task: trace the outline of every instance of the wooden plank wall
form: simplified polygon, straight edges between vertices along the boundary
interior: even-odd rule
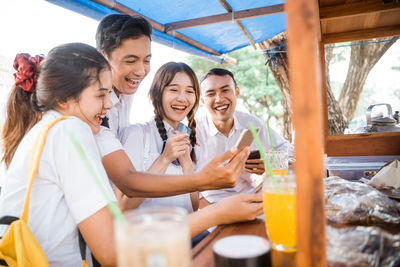
[[[370,133],[356,134],[338,135],[328,136],[327,141],[327,148],[326,152],[328,156],[362,156],[385,155],[400,155],[400,132],[385,132],[383,133]]]

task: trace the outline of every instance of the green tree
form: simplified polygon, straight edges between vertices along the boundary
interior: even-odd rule
[[[271,73],[266,69],[265,60],[260,50],[255,51],[251,48],[244,48],[228,54],[229,56],[234,58],[238,61],[236,65],[225,65],[219,64],[194,56],[189,56],[185,58],[185,62],[192,67],[196,74],[200,77],[210,69],[216,67],[224,68],[230,70],[234,75],[240,89],[240,98],[244,105],[249,111],[249,112],[266,121],[273,117],[276,121],[280,121],[283,113],[282,102],[284,98]]]

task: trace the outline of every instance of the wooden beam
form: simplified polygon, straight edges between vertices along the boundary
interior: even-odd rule
[[[318,53],[318,27],[319,17],[317,0],[286,0],[285,9],[287,16],[287,36],[289,72],[293,112],[293,122],[295,134],[295,169],[297,185],[297,227],[298,237],[297,266],[301,267],[306,266],[327,266],[325,247],[326,247],[325,230],[324,192],[323,177],[325,176],[323,164],[323,128],[321,94],[321,74],[320,59]]]
[[[319,41],[319,60],[321,71],[321,84],[322,82],[321,91],[322,110],[323,118],[323,134],[324,153],[326,153],[327,147],[327,138],[329,134],[328,112],[327,93],[326,69],[325,58],[325,47],[323,43]]]
[[[335,135],[328,136],[327,143],[327,156],[362,156],[385,155],[400,155],[400,132],[385,132],[383,133],[371,133],[357,134]]]
[[[394,3],[389,3],[385,4],[382,0],[371,0],[367,1],[363,1],[343,4],[325,7],[321,7],[319,10],[320,14],[320,21],[335,19],[335,18],[355,16],[364,14],[373,13],[377,13],[389,10],[396,9],[400,9],[400,2]]]
[[[193,19],[168,23],[166,25],[168,31],[177,30],[179,29],[195,27],[205,25],[213,24],[235,20],[238,20],[250,18],[275,14],[283,13],[284,7],[283,4],[268,6],[257,8],[238,11],[231,13],[227,13],[210,16]]]
[[[250,35],[244,27],[240,21],[241,20],[236,20],[235,22],[238,26],[242,32],[248,40],[255,51],[257,49],[255,44],[253,40]],[[233,11],[231,7],[226,1],[227,0],[218,0],[225,9],[231,14],[232,14],[232,10]]]
[[[154,29],[161,32],[165,32],[165,26],[155,21],[150,19],[122,4],[114,0],[91,0],[91,1],[99,4],[121,13],[127,14],[133,16],[140,16],[146,18]],[[221,53],[210,48],[178,32],[168,33],[175,38],[193,46],[203,51],[214,55],[221,56]]]
[[[362,40],[374,38],[379,38],[391,36],[400,36],[400,25],[394,25],[396,26],[391,26],[369,29],[362,30],[343,32],[323,34],[322,37],[322,41],[324,44],[344,42]]]

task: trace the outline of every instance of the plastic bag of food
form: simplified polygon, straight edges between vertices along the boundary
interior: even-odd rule
[[[370,266],[375,267],[391,267],[400,266],[400,235],[394,235],[377,227],[355,226],[351,226],[343,228],[338,228],[327,226],[326,237],[327,235],[327,258],[329,267],[365,267]]]
[[[332,176],[325,179],[325,190],[326,212],[328,219],[333,222],[344,224],[371,225],[396,225],[400,224],[400,203],[389,198],[389,197],[370,186],[362,183],[349,181],[336,176]]]

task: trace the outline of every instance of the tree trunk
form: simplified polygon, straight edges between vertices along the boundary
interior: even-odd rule
[[[276,51],[286,51],[286,34],[287,33],[283,32],[268,40],[259,43],[260,48],[264,51],[264,56],[271,71],[284,97],[284,100],[282,104],[284,108],[284,124],[283,137],[291,142],[292,140],[292,133],[291,114],[292,110],[291,105],[290,90],[289,83],[288,68],[286,52],[273,52]]]
[[[336,135],[343,134],[345,129],[347,126],[346,120],[340,107],[337,100],[335,98],[330,86],[330,72],[329,70],[330,62],[333,56],[333,49],[325,49],[325,59],[326,79],[327,95],[328,117],[328,135]]]
[[[368,75],[370,71],[382,56],[396,41],[396,39],[392,39],[391,41],[371,44],[352,46],[349,66],[345,82],[341,91],[338,102],[348,122],[353,119],[362,90]],[[363,44],[372,40],[364,40],[360,41],[352,42],[352,44]],[[392,37],[379,39],[382,40],[388,40]]]
[[[393,39],[392,41],[365,45],[352,46],[348,73],[338,101],[335,98],[330,86],[329,65],[333,55],[332,49],[325,49],[326,62],[327,98],[329,134],[332,135],[343,134],[349,120],[353,118],[362,90],[369,72],[382,56],[397,39]],[[264,50],[264,56],[267,60],[267,64],[271,70],[284,97],[284,129],[283,135],[287,140],[292,141],[291,118],[291,105],[288,68],[287,58],[285,52],[280,53],[272,52],[286,50],[286,34],[283,32],[270,39],[259,43],[260,48]],[[365,43],[368,41],[358,41],[351,44]],[[391,38],[384,38],[380,40],[388,40]]]

